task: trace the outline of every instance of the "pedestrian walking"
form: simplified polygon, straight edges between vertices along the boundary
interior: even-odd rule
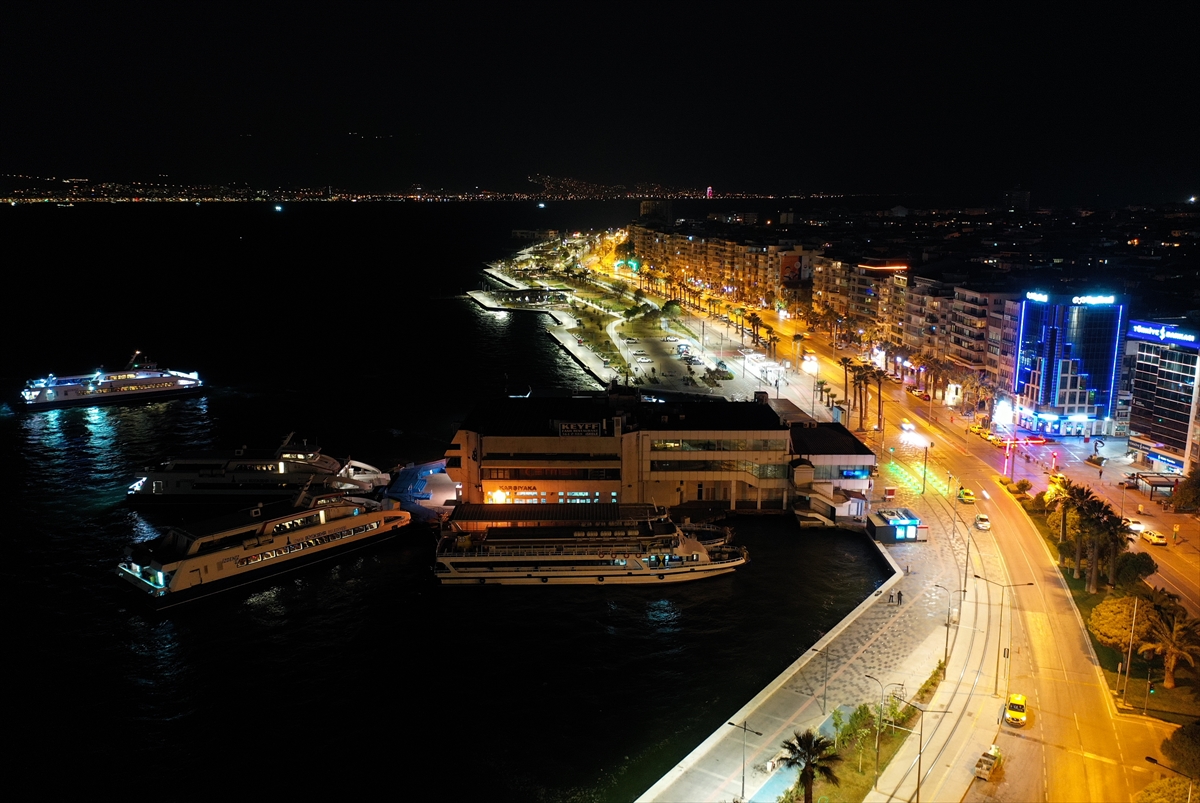
[[[888,603],[890,604],[894,604],[895,602],[895,592],[890,592],[889,594],[889,598]]]
[[[902,600],[903,592],[898,590],[897,595],[897,604],[898,606],[902,604]]]

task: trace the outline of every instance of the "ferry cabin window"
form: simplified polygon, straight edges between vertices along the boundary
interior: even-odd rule
[[[288,521],[279,523],[274,526],[273,531],[276,534],[286,533],[304,527],[315,525],[320,523],[320,514],[315,513],[308,516],[302,517]]]

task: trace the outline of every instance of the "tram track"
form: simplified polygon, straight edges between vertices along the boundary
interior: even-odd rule
[[[982,552],[972,530],[957,514],[953,501],[938,494],[930,507],[945,531],[957,532],[957,523],[961,522],[965,532],[963,562],[971,561],[974,556],[975,572],[970,571],[971,566],[964,566],[964,579],[973,574],[981,577],[970,587],[975,595],[970,628],[972,636],[968,643],[970,651],[959,672],[952,682],[951,701],[963,701],[961,705],[950,704],[953,710],[924,709],[921,717],[931,714],[945,714],[935,718],[928,733],[922,736],[920,727],[915,732],[923,742],[918,748],[918,755],[891,786],[890,791],[879,790],[890,800],[915,800],[920,786],[925,784],[950,750],[960,744],[954,737],[974,724],[973,710],[966,703],[975,697],[984,676],[988,639],[992,627],[1001,625],[1001,620],[992,613],[995,590],[993,583],[1003,586],[1007,584],[1002,563],[995,554],[988,555]],[[966,624],[963,620],[967,588],[959,590],[963,595],[959,610],[959,620],[947,651],[949,656],[958,647],[959,638]],[[925,747],[939,740],[940,744],[933,756],[924,755]],[[947,471],[941,461],[930,461],[940,471]],[[939,689],[939,693],[948,691],[945,679]],[[919,767],[920,777],[914,786],[912,780]],[[980,589],[984,592],[982,601],[979,595]],[[911,784],[913,790],[905,792]],[[998,565],[989,569],[991,563]]]

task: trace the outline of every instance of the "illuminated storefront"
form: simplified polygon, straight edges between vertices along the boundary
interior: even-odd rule
[[[1125,308],[1119,296],[1103,292],[1067,296],[1040,292],[1028,292],[1021,305],[1018,333],[1018,353],[1013,388],[1018,404],[1014,412],[1018,425],[1028,430],[1062,436],[1113,435],[1120,366],[1126,327]]]

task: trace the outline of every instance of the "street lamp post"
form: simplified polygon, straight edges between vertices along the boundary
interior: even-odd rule
[[[923,708],[914,702],[907,703],[920,713],[920,723],[918,735],[918,770],[915,803],[920,803],[920,789],[922,777],[922,763],[924,746],[923,733],[923,728],[924,714],[929,713],[928,709]],[[951,711],[937,711],[932,713],[944,714],[951,713]]]
[[[1191,803],[1192,794],[1192,790],[1195,779],[1191,776],[1177,770],[1162,763],[1152,756],[1146,756],[1145,760],[1150,763],[1188,779],[1189,783],[1187,803]]]
[[[864,676],[880,685],[881,691],[881,699],[879,713],[876,724],[875,767],[875,779],[873,788],[877,788],[879,777],[880,736],[884,713],[885,685],[878,679],[869,674]],[[886,686],[902,685],[898,683],[890,683]]]
[[[926,492],[927,469],[929,442],[926,442],[924,449],[924,454],[922,478],[922,488],[921,493],[922,495]]]
[[[823,689],[822,712],[824,714],[826,713],[827,697],[828,665],[828,661],[829,657],[827,652],[825,652],[813,646],[812,651],[823,655],[825,659]],[[820,634],[823,638],[824,633]]]
[[[742,768],[741,791],[740,800],[745,801],[745,776],[746,754],[746,736],[747,732],[752,732],[761,737],[763,733],[748,728],[747,720],[739,725],[729,721],[727,725],[743,730],[743,745]]]
[[[943,670],[943,679],[947,678],[948,666],[948,640],[950,624],[952,597],[950,590],[939,584],[934,584],[933,587],[941,589],[947,593],[948,600],[947,607],[947,614],[945,626],[946,630],[944,649],[944,655],[942,664]]]
[[[1006,588],[1011,588],[1025,586],[1034,586],[1033,582],[1014,584],[1001,584],[983,577],[975,573],[974,577],[1002,588],[1002,597],[1000,603],[1000,620],[998,626],[998,636],[996,666],[996,675],[994,689],[994,696],[999,697],[998,687],[1000,656],[1002,649],[1002,623],[1004,596]]]

